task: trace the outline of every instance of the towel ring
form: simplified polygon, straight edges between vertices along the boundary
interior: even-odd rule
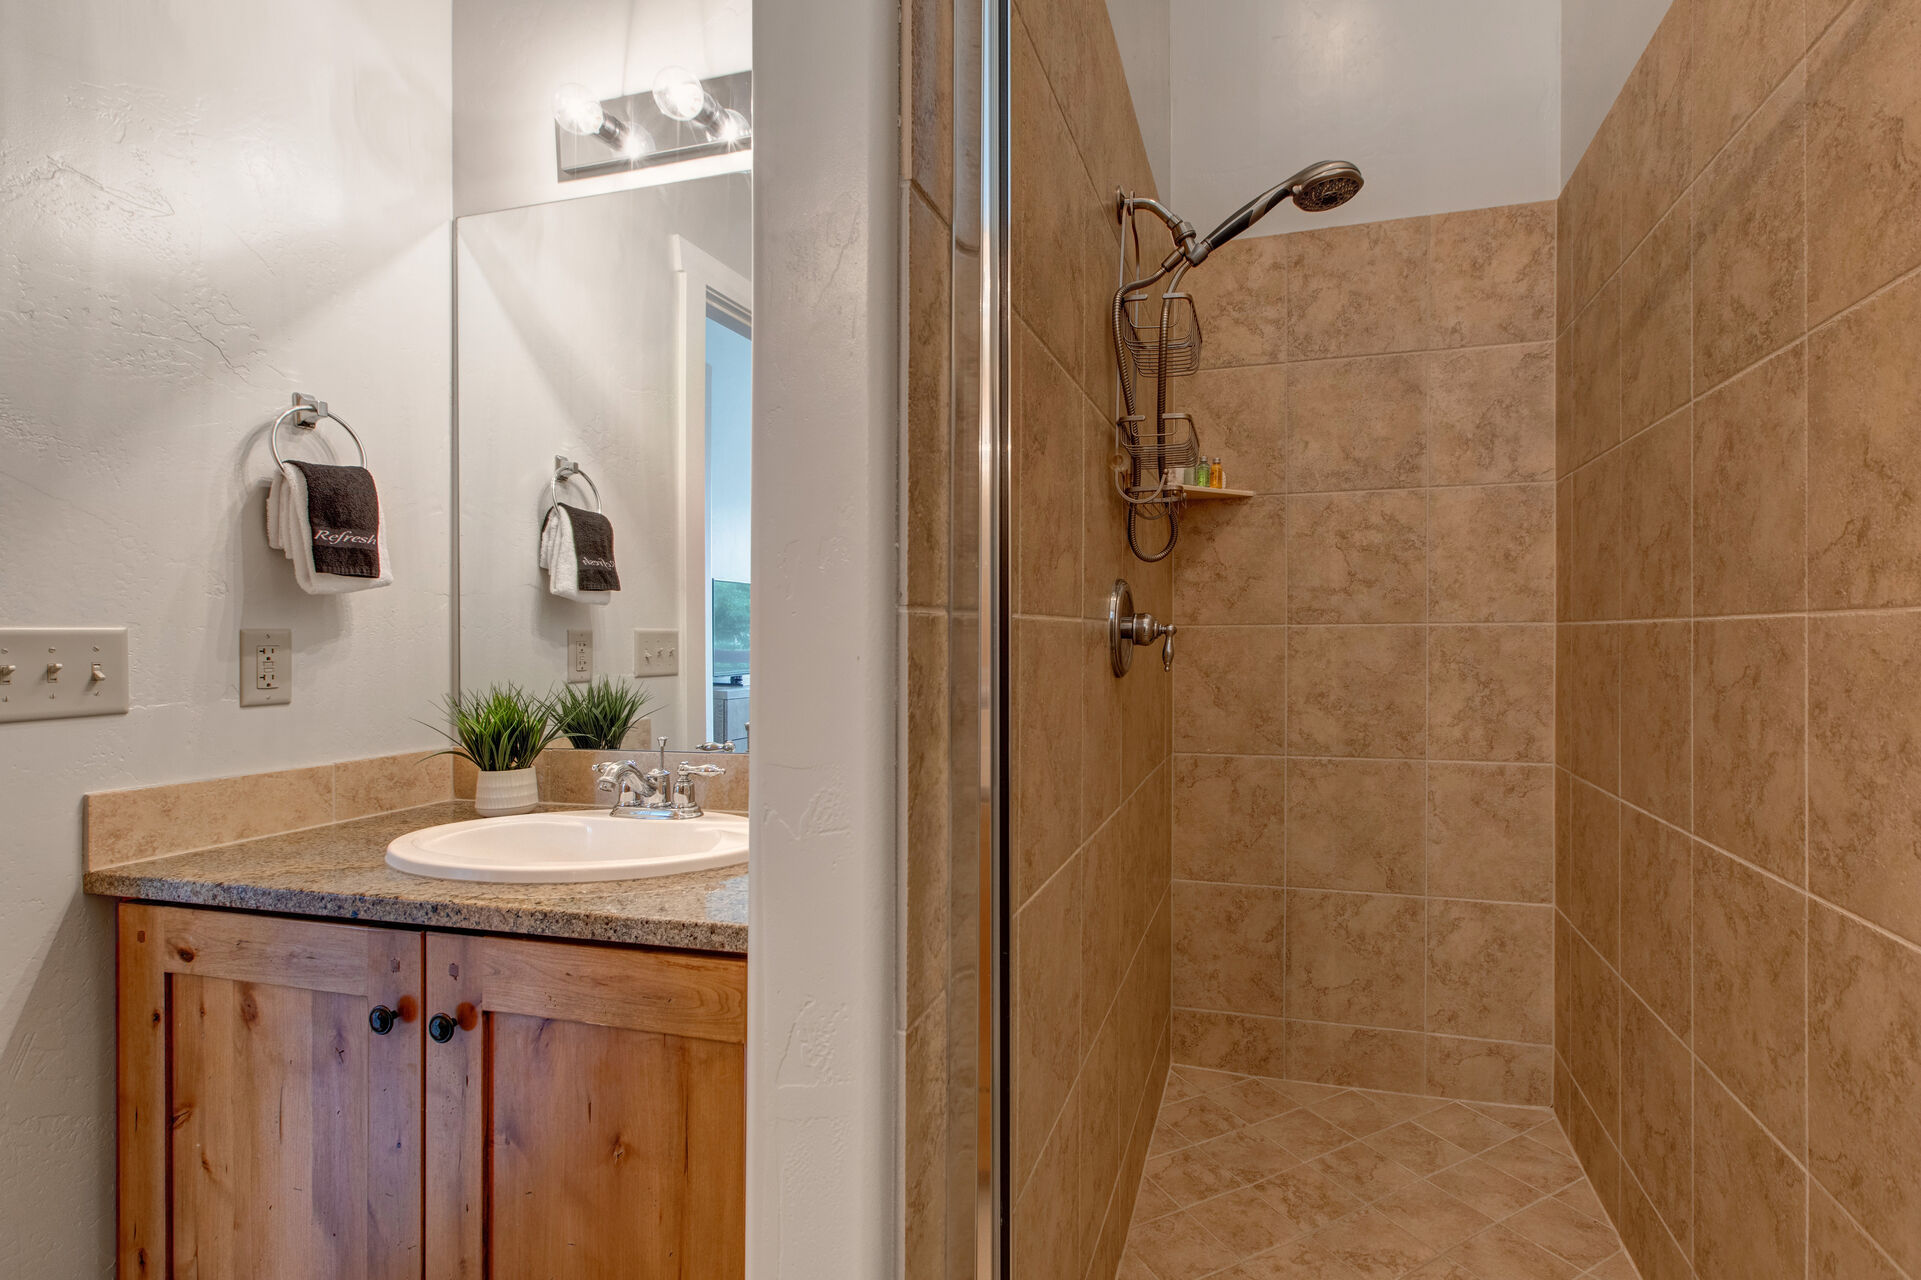
[[[367,463],[367,456],[364,444],[346,421],[330,411],[326,403],[304,393],[295,392],[292,398],[292,405],[275,419],[269,432],[270,450],[277,465],[284,468],[286,461],[279,450],[278,437],[279,428],[291,418],[296,427],[309,431],[314,430],[322,419],[330,419],[338,424],[354,442],[359,458],[358,465],[364,469]]]
[[[550,481],[550,495],[549,512],[558,502],[558,484],[569,480],[577,479],[586,485],[592,494],[596,513],[601,512],[601,499],[596,485],[589,475],[576,463],[561,455],[555,455],[555,470]]]

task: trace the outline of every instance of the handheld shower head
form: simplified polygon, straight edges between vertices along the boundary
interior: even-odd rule
[[[1322,161],[1308,167],[1250,201],[1226,219],[1198,243],[1200,257],[1189,256],[1196,264],[1214,250],[1241,234],[1285,200],[1292,198],[1303,212],[1316,213],[1328,211],[1344,204],[1360,191],[1364,180],[1358,167],[1346,161]]]

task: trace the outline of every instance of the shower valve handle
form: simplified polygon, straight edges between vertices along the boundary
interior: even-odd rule
[[[1151,613],[1134,613],[1131,590],[1125,581],[1117,581],[1110,595],[1109,626],[1110,652],[1113,672],[1117,678],[1125,675],[1131,667],[1133,648],[1152,645],[1157,640],[1164,641],[1162,660],[1164,670],[1171,671],[1174,659],[1174,641],[1177,629],[1175,624],[1158,622]]]

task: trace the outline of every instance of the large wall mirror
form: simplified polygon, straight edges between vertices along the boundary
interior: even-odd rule
[[[751,464],[751,177],[736,173],[466,216],[457,222],[457,350],[459,502],[459,680],[466,690],[506,681],[543,694],[604,677],[648,695],[647,720],[623,745],[640,748],[663,736],[679,751],[710,742],[748,749],[752,669],[748,643]],[[591,590],[601,567],[591,521],[579,520],[571,578],[553,562],[566,546],[549,531],[549,567],[542,567],[543,532],[555,503],[605,518],[618,590]]]

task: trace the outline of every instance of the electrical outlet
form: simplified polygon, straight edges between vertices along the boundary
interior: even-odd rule
[[[635,633],[635,675],[645,677],[678,675],[678,630],[659,630],[637,629]]]
[[[239,702],[241,706],[285,705],[291,702],[293,679],[293,645],[291,629],[243,629],[240,633],[239,662]]]
[[[594,645],[594,632],[590,629],[569,629],[567,633],[567,683],[588,683],[592,681],[594,673],[593,649]]]
[[[114,628],[0,628],[0,722],[62,718],[125,713],[130,710],[128,635],[126,627]]]

